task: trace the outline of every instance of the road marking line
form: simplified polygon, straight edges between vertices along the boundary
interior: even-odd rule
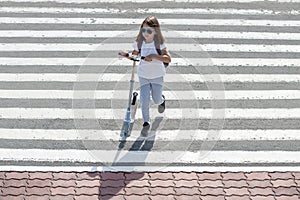
[[[292,20],[256,20],[234,19],[192,19],[194,20],[188,19],[170,19],[160,18],[159,20],[160,24],[165,25],[177,25],[179,24],[191,26],[191,25],[196,26],[201,26],[205,25],[214,26],[265,26],[269,27],[276,26],[276,27],[280,26],[287,27],[291,26],[296,27],[300,26],[300,21]],[[141,18],[94,18],[96,17],[90,18],[41,18],[25,17],[27,18],[21,17],[0,17],[0,23],[14,24],[18,23],[35,24],[92,24],[100,24],[111,25],[115,24],[124,25],[139,25],[145,19]]]
[[[171,43],[167,44],[169,51],[187,51],[192,53],[202,51],[231,52],[249,52],[253,53],[258,52],[275,52],[282,53],[280,52],[300,53],[300,45],[269,45],[237,44],[187,44],[189,43],[177,44]],[[82,44],[74,43],[55,44],[51,43],[15,43],[17,44],[9,43],[0,43],[0,52],[19,51],[80,51],[103,51],[101,52],[110,51],[120,51],[120,49],[125,49],[132,50],[132,43],[106,44],[92,44],[80,43]]]
[[[1,166],[1,171],[6,172],[4,171],[12,172],[10,171],[22,172],[26,171],[27,172],[176,172],[206,172],[204,173],[211,172],[296,172],[300,171],[300,167],[294,166],[273,166],[271,167],[267,166],[259,167],[254,166],[250,167],[248,166],[236,167],[214,166],[205,167],[201,166],[197,167],[191,166]]]
[[[244,39],[279,40],[300,40],[300,33],[282,33],[260,32],[231,32],[209,31],[174,31],[171,30],[163,32],[165,37],[170,38],[177,38],[175,39],[184,38],[202,38],[215,39],[219,38],[224,39]],[[24,30],[0,30],[0,37],[5,37],[12,38],[19,37],[23,38],[26,37],[57,38],[97,38],[95,37],[104,38],[130,38],[134,37],[138,34],[138,30],[118,31],[46,31]]]
[[[134,9],[135,8],[127,10],[122,10],[122,13],[140,13],[144,14],[148,13],[159,14],[181,14],[190,15],[195,14],[202,15],[200,14],[231,15],[278,15],[280,14],[299,15],[300,11],[295,9],[289,9],[288,11],[282,10],[258,9],[245,9],[223,8],[218,9],[210,8],[209,9],[203,8],[145,8],[147,9],[142,8]],[[0,12],[5,13],[43,13],[66,14],[74,13],[79,14],[120,14],[120,10],[111,8],[107,9],[103,8],[89,8],[67,7],[64,8],[52,7],[6,7],[2,6],[4,7],[0,7]]]
[[[34,149],[8,149],[2,148],[0,152],[0,160],[5,161],[28,161],[51,162],[55,161],[66,162],[96,162],[113,163],[116,155],[119,154],[116,162],[119,164],[126,163],[136,163],[137,166],[140,163],[154,163],[167,164],[175,162],[181,164],[188,163],[192,164],[201,163],[221,164],[226,163],[247,164],[254,163],[284,163],[300,163],[300,152],[290,151],[199,151],[195,152],[181,151],[159,151],[155,152],[141,151],[133,151],[101,150],[56,150]]]
[[[195,90],[185,91],[180,90],[176,91],[174,90],[172,91],[164,91],[164,93],[168,98],[168,100],[178,100],[179,102],[185,100],[199,100],[197,101],[206,100],[243,100],[254,99],[252,100],[261,99],[279,100],[282,99],[300,99],[300,90],[223,90],[199,91]],[[127,100],[128,92],[127,90],[78,90],[73,90],[0,90],[0,99],[63,99],[85,99],[96,100],[100,99],[115,100]]]
[[[217,109],[177,108],[179,109],[168,108],[161,116],[167,119],[236,119],[277,119],[300,118],[300,108],[277,108],[255,109],[249,109],[231,108]],[[120,120],[124,119],[125,113],[125,109],[73,109],[51,108],[0,108],[1,119],[96,119],[111,119]],[[158,116],[160,116],[156,108],[150,108],[150,114],[153,119]],[[142,114],[139,108],[136,113],[136,119],[142,119]]]
[[[291,140],[295,141],[300,139],[299,130],[289,129],[281,130],[277,129],[259,130],[249,130],[245,129],[235,130],[197,130],[165,130],[149,131],[147,139],[149,141],[153,140],[152,138],[155,134],[155,141],[179,141],[188,140],[197,141],[195,140],[204,141],[251,141],[274,140],[278,141]],[[80,140],[84,141],[88,140],[95,141],[115,141],[119,139],[120,130],[111,130],[67,129],[10,129],[0,128],[0,139],[21,140],[69,140]],[[140,131],[133,130],[130,137],[125,140],[129,141],[136,141],[140,135]]]
[[[206,58],[172,58],[171,66],[179,66],[183,65],[188,66],[192,65],[197,67],[198,66],[253,66],[293,66],[297,67],[300,66],[300,59],[293,59],[271,58],[212,58],[208,57]],[[85,66],[90,65],[99,66],[106,66],[108,67],[113,65],[120,66],[132,66],[132,61],[127,59],[115,58],[60,58],[56,57],[46,58],[26,58],[4,57],[0,57],[0,65],[6,65],[4,66],[15,65],[20,65],[24,66],[31,65],[44,65],[42,66],[51,65],[63,66],[70,65]],[[199,53],[203,56],[203,51]]]
[[[18,74],[8,73],[0,73],[0,81],[3,82],[61,82],[129,82],[132,74],[122,74],[110,73],[92,74],[90,73],[86,74],[80,73],[76,74],[72,73],[39,73],[41,74],[33,73],[22,73]],[[164,81],[167,82],[199,82],[203,83],[208,82],[224,82],[222,83],[233,82],[300,82],[300,74],[295,75],[291,74],[166,74]]]

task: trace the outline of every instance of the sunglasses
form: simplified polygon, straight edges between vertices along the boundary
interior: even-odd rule
[[[151,34],[153,33],[153,30],[149,28],[142,28],[141,31],[142,29],[142,33],[148,32],[146,33]]]

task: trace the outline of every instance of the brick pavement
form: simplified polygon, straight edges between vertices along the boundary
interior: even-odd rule
[[[211,173],[205,172],[148,172],[144,173],[102,172],[0,172],[0,200],[90,200],[109,199],[116,200],[120,199],[141,200],[147,199],[154,200],[174,199],[201,200],[241,200],[245,199],[258,200],[300,200],[300,172],[228,172],[224,173],[218,172]]]

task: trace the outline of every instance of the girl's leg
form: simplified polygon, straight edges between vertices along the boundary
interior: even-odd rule
[[[148,122],[150,123],[149,105],[150,103],[150,82],[146,79],[139,77],[140,85],[140,99],[142,111],[142,115],[144,120],[144,122]]]
[[[155,104],[162,104],[164,102],[164,98],[162,97],[163,81],[163,77],[159,77],[159,78],[151,80],[151,88],[152,98]]]

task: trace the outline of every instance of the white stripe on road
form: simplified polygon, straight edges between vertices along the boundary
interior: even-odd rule
[[[172,173],[181,172],[206,172],[204,173],[213,172],[221,172],[225,173],[232,172],[282,172],[286,173],[287,172],[293,172],[300,171],[300,167],[294,166],[275,166],[271,167],[267,166],[259,167],[250,167],[246,166],[238,167],[209,166],[209,167],[198,166],[194,167],[188,166],[132,166],[111,166],[113,167],[105,166],[46,166],[34,166],[30,165],[22,166],[13,166],[7,165],[9,166],[1,166],[1,171],[4,172],[8,171],[9,172],[43,172],[100,172],[148,172],[146,173],[153,172],[174,172]]]
[[[49,162],[53,161],[68,162],[96,162],[113,163],[116,156],[118,155],[117,163],[138,163],[157,163],[164,164],[176,162],[181,164],[188,163],[192,164],[193,163],[234,163],[238,164],[261,163],[263,164],[268,163],[300,163],[300,152],[290,151],[209,151],[211,152],[205,151],[192,152],[184,151],[160,151],[156,152],[152,151],[151,152],[145,151],[123,151],[91,150],[55,150],[33,149],[6,149],[2,148],[0,152],[0,160],[5,161],[36,161],[43,162],[41,161]]]
[[[176,100],[180,101],[185,100],[228,100],[267,99],[300,99],[300,90],[226,90],[224,91],[220,90],[202,91],[192,90],[188,91],[175,91],[177,90],[169,91],[164,91],[165,96],[167,96],[168,100]],[[119,99],[126,101],[128,96],[128,90],[0,90],[0,99],[63,99],[88,99],[92,100],[103,99],[111,100],[112,99],[116,100]]]
[[[132,43],[105,44],[101,44],[71,43],[58,44],[48,43],[14,43],[0,43],[0,52],[17,51],[96,51],[119,51],[122,49],[132,49]],[[228,52],[289,52],[300,52],[300,45],[270,45],[238,44],[187,44],[189,43],[177,44],[171,43],[167,45],[169,50],[174,51],[187,51],[191,52],[196,51],[205,51]]]
[[[112,24],[119,25],[139,25],[143,22],[144,18],[94,18],[96,17],[90,18],[35,18],[25,17],[27,18],[21,17],[0,17],[0,23],[9,23],[16,24],[14,23],[41,24],[97,24],[114,25]],[[212,26],[266,26],[270,27],[275,26],[293,26],[295,27],[300,26],[300,21],[293,20],[287,21],[289,20],[256,20],[234,19],[174,19],[168,19],[160,18],[159,21],[161,25],[179,25],[177,24],[192,26],[190,25],[199,26],[207,25]]]
[[[250,172],[248,173],[257,172],[295,172],[300,171],[300,166],[262,166],[264,167],[254,166],[230,167],[218,166],[207,166],[209,167],[201,166],[152,166],[154,165],[148,166],[77,166],[32,166],[11,166],[1,166],[1,171],[16,172],[77,172],[148,172],[146,173],[153,172],[176,172],[206,172],[204,173],[213,172],[221,172],[225,173],[232,172]]]
[[[6,73],[0,73],[0,81],[3,82],[61,82],[117,82],[124,81],[126,82],[130,80],[131,74],[102,73],[96,74],[85,74],[77,73],[79,74],[65,73],[46,73],[41,74],[31,73],[22,73],[18,74]],[[203,83],[208,82],[221,82],[225,83],[238,82],[300,82],[300,74],[295,75],[291,74],[232,74],[167,74],[164,78],[164,82],[199,82]]]
[[[293,59],[271,58],[210,58],[207,53],[207,58],[172,58],[171,66],[183,65],[190,66],[188,65],[199,66],[210,66],[214,65],[219,66],[293,66],[297,67],[300,66],[300,59]],[[11,65],[20,65],[24,66],[31,65],[44,65],[42,66],[51,65],[63,66],[70,65],[75,66],[87,65],[106,66],[108,67],[113,65],[126,66],[132,66],[133,62],[127,59],[115,58],[88,58],[90,57],[82,58],[59,58],[55,57],[47,58],[24,58],[4,57],[0,57],[0,65],[8,66]],[[203,55],[203,52],[199,52],[200,55]],[[116,56],[117,58],[117,51]]]
[[[246,39],[277,40],[300,40],[300,33],[282,33],[260,32],[231,32],[209,31],[176,31],[171,30],[167,31],[163,31],[163,35],[168,38],[177,38],[175,39],[184,38],[202,38],[215,39],[219,38],[224,39]],[[93,38],[97,37],[102,38],[128,38],[135,37],[138,33],[138,28],[134,31],[131,30],[127,31],[46,31],[24,30],[0,30],[0,37],[6,37],[11,38],[20,37],[22,38],[26,37],[57,38]],[[101,43],[100,39],[98,43]]]
[[[275,129],[265,130],[240,130],[235,130],[164,130],[150,131],[147,140],[153,140],[153,134],[155,134],[155,141],[174,141],[191,140],[220,141],[249,141],[272,140],[300,140],[300,130],[286,130],[288,129],[280,130]],[[0,139],[21,140],[83,140],[81,141],[89,140],[93,141],[97,140],[104,141],[114,141],[119,139],[120,130],[95,130],[73,129],[8,129],[0,128]],[[135,141],[140,134],[140,131],[133,130],[130,137],[125,140],[129,141]],[[210,133],[214,131],[214,135]]]
[[[133,8],[129,10],[123,10],[122,14],[123,13],[140,13],[144,14],[148,13],[163,14],[183,14],[187,15],[196,14],[200,15],[203,14],[211,14],[220,15],[224,14],[229,15],[276,15],[280,14],[299,15],[300,11],[296,9],[293,10],[292,8],[287,11],[283,10],[257,9],[241,9],[227,8],[229,9],[223,8],[218,9],[210,8],[170,8],[141,8],[135,9]],[[67,7],[62,8],[56,7],[29,7],[31,6],[25,7],[7,7],[1,6],[0,11],[2,13],[43,13],[66,14],[74,13],[79,14],[120,14],[120,10],[111,8],[106,9],[104,8],[89,8]]]
[[[1,7],[0,8],[0,12],[3,13],[42,13],[61,14],[67,14],[71,13],[82,14],[116,14],[121,13],[119,9],[108,8],[110,9],[104,8],[86,8],[66,7],[61,7],[63,8],[55,7],[7,7],[3,6]],[[260,11],[258,10],[254,13],[259,13]],[[207,12],[208,10],[203,9]]]
[[[226,118],[231,119],[277,119],[296,118],[300,118],[300,108],[277,108],[255,109],[250,109],[246,108],[242,109],[238,108],[211,109],[183,108],[176,108],[178,109],[171,108],[167,109],[163,114],[158,114],[157,108],[150,108],[151,118],[155,118],[156,116],[161,115],[168,119],[222,119]],[[0,108],[0,115],[1,119],[96,119],[94,120],[103,119],[109,119],[120,120],[124,119],[125,113],[125,109],[74,109],[50,108]],[[136,119],[142,119],[142,114],[139,108],[136,113]]]
[[[208,3],[206,2],[213,3],[222,3],[237,2],[241,3],[258,2],[279,2],[281,3],[286,2],[284,3],[291,2],[289,3],[295,2],[299,2],[299,0],[164,0],[167,1],[182,3],[182,2],[189,3]],[[120,3],[127,2],[142,3],[155,2],[159,2],[162,0],[100,0],[102,1],[96,0],[51,0],[51,2],[66,3],[73,3],[77,4],[84,3],[98,3],[100,2],[105,3],[103,2],[110,3]],[[49,2],[49,0],[9,0],[12,2]],[[0,0],[0,2],[5,1],[5,2],[8,0]]]

